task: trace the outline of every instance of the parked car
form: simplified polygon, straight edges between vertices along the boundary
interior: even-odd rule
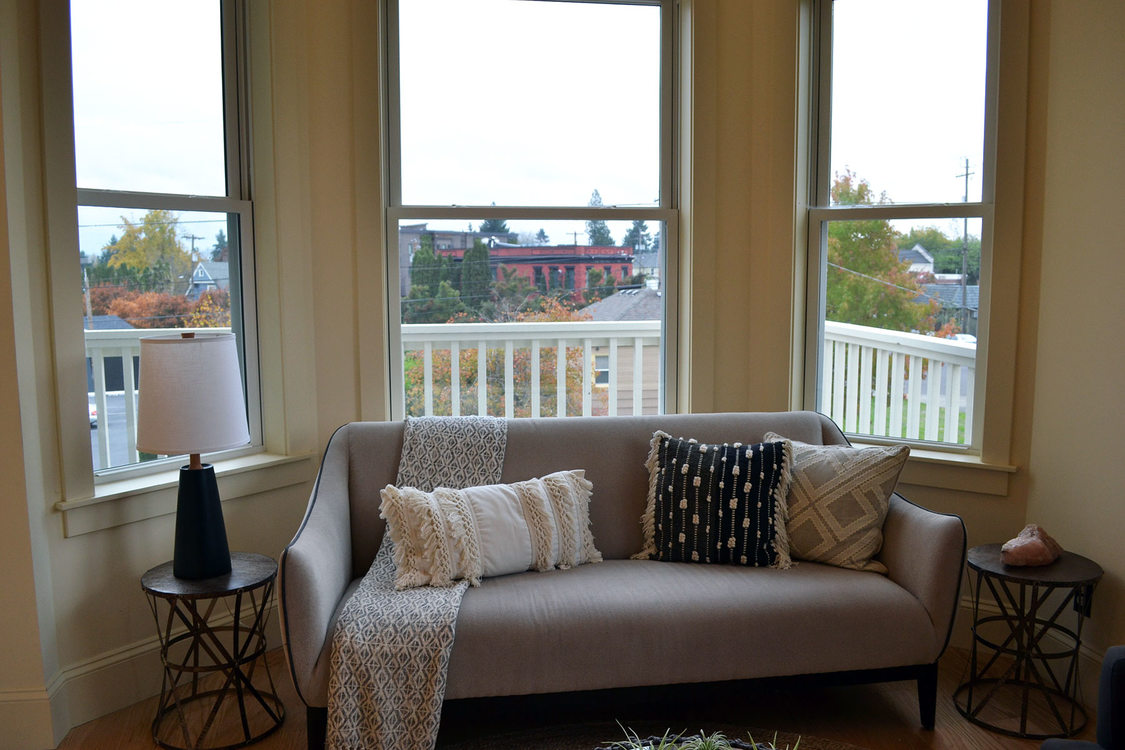
[[[98,416],[96,407],[93,403],[89,403],[88,406],[90,427],[91,429],[96,428],[98,423],[97,420]]]

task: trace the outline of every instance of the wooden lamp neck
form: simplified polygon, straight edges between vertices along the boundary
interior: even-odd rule
[[[201,470],[203,467],[200,457],[200,454],[196,453],[189,454],[189,464],[188,468],[191,470]]]

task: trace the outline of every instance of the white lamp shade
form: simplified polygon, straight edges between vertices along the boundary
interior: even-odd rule
[[[199,335],[195,338],[157,337],[141,338],[137,449],[149,453],[170,455],[206,453],[238,447],[249,443],[244,394],[234,335],[227,333]]]

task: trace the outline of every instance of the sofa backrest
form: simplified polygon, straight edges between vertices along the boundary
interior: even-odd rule
[[[653,432],[659,429],[675,437],[693,438],[707,443],[760,442],[768,430],[800,441],[818,444],[842,444],[847,442],[833,422],[817,412],[723,413],[628,417],[510,419],[502,482],[515,482],[565,469],[584,469],[593,486],[590,513],[596,545],[606,559],[627,558],[641,548],[640,518],[647,500],[648,476],[645,465]],[[402,422],[359,422],[346,425],[333,439],[330,450],[347,450],[348,456],[353,562],[355,576],[367,571],[383,535],[383,521],[379,518],[380,490],[395,481],[403,434]]]

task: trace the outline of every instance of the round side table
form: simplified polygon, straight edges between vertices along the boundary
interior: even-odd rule
[[[261,554],[231,553],[232,572],[204,580],[179,579],[173,575],[171,561],[148,570],[142,578],[142,588],[146,592],[160,638],[163,678],[160,700],[152,726],[153,739],[159,746],[173,750],[226,750],[245,746],[275,732],[286,716],[264,656],[266,649],[266,625],[277,572],[277,562]],[[237,723],[230,720],[237,711]]]
[[[1065,551],[1051,565],[1031,567],[1009,566],[1001,562],[999,543],[970,548],[967,558],[971,578],[976,578],[973,606],[972,644],[968,680],[957,688],[953,696],[957,710],[969,721],[1006,735],[1032,739],[1073,736],[1087,724],[1087,713],[1077,698],[1079,657],[1083,619],[1088,617],[1094,588],[1104,572],[1101,567],[1086,557]],[[987,586],[999,613],[987,614],[981,610],[981,592]],[[1062,622],[1067,609],[1074,609],[1074,624],[1070,628]]]

